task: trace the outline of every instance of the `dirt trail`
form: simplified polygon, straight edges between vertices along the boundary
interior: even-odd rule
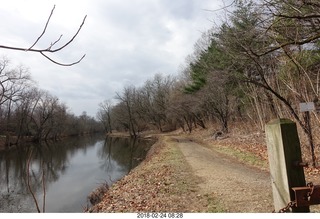
[[[202,179],[202,183],[199,185],[201,190],[205,194],[212,194],[219,202],[224,210],[228,212],[244,212],[248,213],[253,212],[262,212],[269,213],[273,211],[273,204],[271,186],[271,182],[269,177],[269,173],[260,170],[256,168],[250,167],[236,161],[229,157],[211,149],[202,146],[185,138],[175,137],[178,142],[178,146],[181,151],[192,168],[195,174]]]

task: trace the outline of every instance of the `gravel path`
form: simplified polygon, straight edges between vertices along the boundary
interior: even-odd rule
[[[273,211],[273,204],[271,186],[271,181],[269,177],[269,173],[260,170],[256,168],[250,167],[238,162],[235,160],[211,149],[206,148],[192,141],[182,138],[176,138],[179,148],[192,168],[196,175],[202,179],[202,183],[199,185],[201,190],[205,194],[213,194],[214,196],[222,206],[223,209],[228,212],[262,212],[269,213]]]

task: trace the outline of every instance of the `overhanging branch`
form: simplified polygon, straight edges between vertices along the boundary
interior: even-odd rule
[[[53,50],[53,46],[57,44],[61,39],[62,35],[56,40],[50,44],[47,48],[43,49],[36,49],[34,48],[39,41],[44,35],[47,29],[49,23],[53,14],[55,9],[55,5],[54,5],[49,16],[47,20],[44,28],[42,32],[32,45],[29,47],[17,47],[4,45],[0,45],[0,48],[20,51],[31,52],[39,53],[46,58],[52,62],[58,65],[65,66],[71,66],[77,64],[82,61],[85,56],[85,54],[79,59],[76,61],[71,63],[67,63],[67,64],[56,61],[48,56],[46,53],[55,53],[67,47],[76,38],[83,26],[87,17],[87,15],[83,18],[82,22],[75,34],[72,36],[70,40],[61,46]]]
[[[316,34],[300,41],[291,41],[283,43],[279,45],[273,47],[262,53],[256,55],[259,56],[263,56],[270,53],[282,48],[286,46],[293,45],[303,45],[314,41],[319,39],[320,37],[320,33]]]
[[[55,8],[55,5],[54,5],[52,10],[51,11],[51,12],[45,26],[43,31],[36,41],[32,45],[29,49],[33,48],[38,42],[45,33],[50,20]]]

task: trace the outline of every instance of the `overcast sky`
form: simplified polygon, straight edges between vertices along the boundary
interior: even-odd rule
[[[91,116],[95,116],[98,108],[98,104],[104,100],[114,98],[116,92],[121,92],[124,86],[132,85],[139,86],[159,72],[165,75],[176,75],[179,71],[179,67],[185,63],[185,58],[193,52],[193,46],[203,33],[214,25],[213,20],[219,20],[218,13],[207,11],[221,8],[230,1],[226,0],[71,0],[0,0],[0,45],[23,47],[30,47],[40,34],[54,5],[56,7],[46,33],[35,48],[46,48],[63,34],[59,46],[69,40],[77,30],[86,14],[87,18],[82,30],[72,44],[59,53],[49,55],[55,60],[64,63],[74,62],[84,54],[87,56],[77,65],[70,67],[64,67],[53,64],[38,53],[15,51],[0,49],[0,56],[6,56],[15,65],[23,65],[28,67],[33,79],[37,82],[39,88],[46,90],[57,97],[68,106],[71,112],[79,116],[84,110]]]

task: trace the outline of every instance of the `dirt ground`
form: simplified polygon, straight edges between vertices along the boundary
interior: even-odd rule
[[[103,196],[100,202],[84,212],[206,212],[213,213],[217,212],[248,213],[270,213],[274,210],[273,205],[270,175],[269,177],[266,148],[260,138],[251,137],[241,139],[230,137],[219,140],[205,137],[203,132],[200,137],[196,132],[192,135],[183,135],[177,134],[158,136],[158,141],[150,150],[146,160],[121,180],[115,183]],[[319,170],[308,171],[307,179],[319,183]],[[320,207],[311,207],[311,212],[320,212]]]
[[[202,193],[213,193],[214,195],[220,202],[226,212],[245,212],[249,213],[254,212],[272,212],[273,208],[272,201],[272,195],[270,178],[268,173],[259,169],[242,164],[235,160],[214,150],[206,148],[196,143],[184,138],[177,138],[179,148],[192,168],[194,173],[202,179],[199,185]]]

